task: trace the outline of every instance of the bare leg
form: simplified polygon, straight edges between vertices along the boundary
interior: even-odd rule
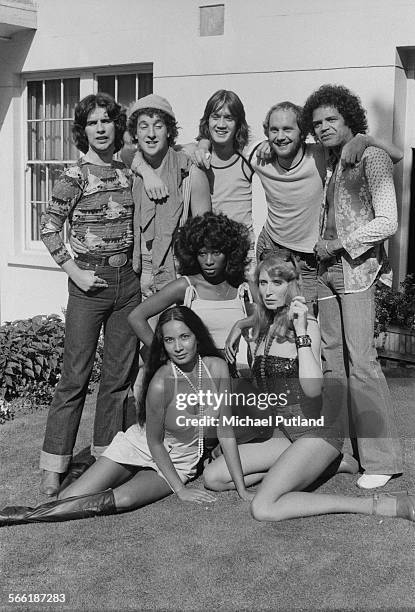
[[[278,521],[292,518],[330,513],[356,513],[371,514],[373,509],[373,498],[352,497],[303,492],[302,490],[313,482],[328,466],[336,457],[338,453],[329,443],[323,440],[308,438],[301,438],[293,443],[277,460],[264,478],[252,503],[251,510],[255,519],[265,521]]]
[[[173,492],[167,482],[153,470],[149,469],[145,469],[139,471],[129,480],[115,489],[114,494],[117,510],[122,511],[135,509],[157,501],[167,496]]]
[[[291,442],[280,432],[277,429],[274,433],[274,437],[264,442],[238,445],[245,485],[250,486],[261,481],[265,474],[283,452],[291,446]],[[206,488],[218,491],[231,490],[236,489],[229,472],[223,454],[206,467],[203,474]]]
[[[342,473],[357,474],[359,470],[359,465],[356,459],[348,453],[344,453],[342,459],[336,473]]]
[[[131,469],[122,464],[113,461],[105,457],[100,457],[81,477],[62,491],[59,495],[59,499],[95,493],[105,490],[108,488],[114,488],[131,478],[134,473]]]

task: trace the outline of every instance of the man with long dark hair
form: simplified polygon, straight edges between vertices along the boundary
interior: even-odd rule
[[[107,447],[116,433],[123,429],[123,409],[130,385],[130,376],[136,348],[136,339],[127,322],[127,316],[140,301],[140,286],[138,278],[132,267],[133,233],[133,204],[131,190],[131,173],[122,162],[115,161],[112,155],[122,148],[126,122],[125,115],[112,97],[104,93],[84,97],[76,106],[73,134],[76,145],[84,155],[76,164],[66,169],[55,183],[51,200],[41,222],[41,237],[55,261],[68,274],[69,298],[66,313],[66,330],[62,374],[49,411],[40,465],[43,470],[41,491],[49,495],[57,493],[61,475],[68,469],[86,396],[101,327],[104,326],[104,353],[96,409],[92,453],[97,456]],[[63,241],[61,233],[67,219],[86,249],[73,260]]]

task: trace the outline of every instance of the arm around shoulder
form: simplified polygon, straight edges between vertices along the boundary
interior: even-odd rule
[[[208,179],[205,172],[195,166],[192,166],[191,177],[191,200],[190,202],[191,212],[193,216],[202,215],[206,212],[211,211],[211,200]]]

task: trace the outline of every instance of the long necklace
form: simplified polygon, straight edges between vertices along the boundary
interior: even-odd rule
[[[197,397],[200,397],[200,392],[202,388],[202,359],[199,354],[198,359],[198,371],[197,388],[193,383],[187,374],[181,370],[181,368],[175,363],[171,361],[173,367],[178,374],[182,376],[187,382],[193,391],[196,393]],[[203,424],[204,408],[203,402],[199,401],[197,405],[198,427],[198,456],[199,458],[203,456],[204,448],[204,428]]]

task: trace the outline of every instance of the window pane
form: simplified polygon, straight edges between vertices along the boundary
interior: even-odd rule
[[[145,74],[139,74],[139,86],[138,97],[140,98],[153,93],[153,73],[147,73]]]
[[[45,118],[59,118],[61,115],[61,82],[60,78],[55,80],[49,80],[45,81]]]
[[[50,164],[48,167],[48,202],[51,197],[53,189],[55,183],[60,177],[65,166],[60,164]]]
[[[27,83],[28,99],[28,119],[35,119],[42,118],[43,114],[42,89],[42,81],[31,81]]]
[[[61,152],[61,121],[46,121],[45,124],[46,148],[46,160],[57,160],[62,159]]]
[[[136,78],[136,74],[131,74],[127,75],[122,75],[118,76],[118,103],[124,106],[127,106],[136,99],[135,84]]]
[[[32,165],[30,168],[31,173],[32,201],[43,202],[47,201],[46,188],[46,167],[42,164],[43,165],[37,164],[39,165]]]
[[[63,160],[74,160],[79,157],[79,153],[76,147],[73,142],[72,133],[72,121],[63,121]]]
[[[43,136],[43,122],[28,122],[28,160],[40,160],[44,159],[43,152],[43,147],[44,143]]]
[[[107,93],[114,97],[115,95],[115,76],[98,76],[97,79],[98,91]]]
[[[80,86],[78,78],[73,78],[69,79],[63,79],[63,111],[62,118],[69,118],[73,119],[74,115],[74,109],[76,104],[79,100],[80,96]]]
[[[45,209],[45,204],[43,204],[32,202],[31,205],[31,239],[36,241],[40,240],[40,218],[42,213]]]

